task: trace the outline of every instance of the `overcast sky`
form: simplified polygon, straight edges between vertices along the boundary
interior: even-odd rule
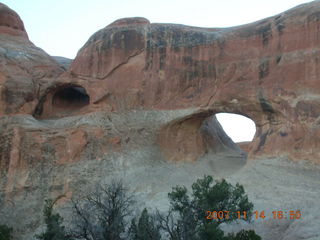
[[[303,3],[312,2],[309,0],[199,0],[195,1],[183,0],[160,0],[156,1],[148,0],[77,0],[2,0],[1,2],[7,5],[18,13],[23,20],[30,39],[34,44],[43,49],[52,56],[62,56],[70,58],[74,58],[79,50],[93,33],[106,26],[117,19],[127,17],[144,17],[150,20],[150,22],[167,23],[175,23],[203,27],[229,27],[253,22],[282,12]],[[236,141],[242,141],[251,140],[255,131],[254,122],[245,122],[244,118],[238,118],[225,115],[221,115],[219,119],[228,135]]]
[[[93,33],[106,26],[119,18],[140,16],[148,19],[152,22],[171,23],[175,23],[203,27],[228,27],[248,23],[277,14],[300,4],[311,1],[303,0],[199,0],[195,1],[183,0],[160,0],[156,1],[148,0],[51,0],[2,0],[2,2],[17,12],[23,20],[30,39],[34,44],[43,49],[51,55],[74,58],[79,50]]]

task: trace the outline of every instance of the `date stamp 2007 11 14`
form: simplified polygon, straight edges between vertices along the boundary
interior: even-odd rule
[[[272,211],[268,213],[264,210],[260,211],[254,211],[252,216],[256,219],[263,219],[272,217],[274,219],[301,219],[302,215],[300,210],[295,210],[286,211],[278,210]],[[248,215],[246,211],[237,211],[233,212],[227,211],[206,211],[206,219],[211,220],[226,220],[232,218],[238,219],[242,219],[246,220],[248,217]]]

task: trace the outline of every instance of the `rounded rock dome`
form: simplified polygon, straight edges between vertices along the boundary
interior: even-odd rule
[[[17,36],[23,36],[27,37],[27,35],[23,22],[17,13],[4,4],[0,3],[0,33]]]
[[[119,19],[115,21],[109,25],[107,26],[110,27],[126,26],[137,25],[146,25],[150,24],[150,21],[148,19],[141,17],[134,17],[130,18],[125,18]]]

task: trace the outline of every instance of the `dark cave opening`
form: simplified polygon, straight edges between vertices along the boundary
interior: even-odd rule
[[[47,90],[47,92],[40,98],[38,103],[33,113],[33,116],[38,119],[46,119],[59,118],[63,117],[72,116],[79,113],[85,107],[90,104],[90,97],[86,90],[82,87],[78,85],[72,84],[62,84],[64,85],[59,85]]]
[[[55,92],[52,98],[52,106],[55,107],[69,109],[77,109],[89,104],[90,100],[90,98],[85,89],[79,86],[69,86],[67,87],[62,87]]]

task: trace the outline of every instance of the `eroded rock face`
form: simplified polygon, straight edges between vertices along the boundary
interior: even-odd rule
[[[72,59],[67,58],[58,56],[52,56],[60,65],[62,67],[65,69],[68,69],[72,62]]]
[[[43,204],[45,198],[59,198],[61,206],[74,195],[90,190],[91,183],[107,180],[115,176],[126,176],[136,180],[131,183],[135,189],[145,189],[138,175],[154,187],[147,197],[152,198],[173,184],[172,175],[186,174],[176,164],[186,163],[185,167],[199,168],[200,176],[215,170],[216,166],[223,168],[223,164],[209,162],[222,152],[228,152],[231,157],[227,162],[229,166],[244,166],[246,154],[227,137],[215,119],[214,114],[224,112],[241,114],[251,118],[256,123],[257,131],[252,143],[244,145],[250,158],[277,156],[287,156],[292,160],[304,160],[320,164],[320,119],[319,50],[320,3],[316,1],[261,21],[239,27],[223,29],[208,29],[169,24],[153,24],[143,18],[120,19],[94,34],[83,47],[68,69],[61,67],[55,60],[29,41],[19,16],[5,5],[0,6],[0,213],[16,225],[20,226],[16,235],[31,239],[30,234],[41,225],[39,209]],[[26,212],[33,212],[27,222],[18,215]],[[164,178],[162,188],[155,176]]]
[[[51,80],[62,74],[63,70],[52,58],[41,49],[33,45],[29,40],[22,21],[16,13],[3,4],[1,4],[0,7],[0,116],[6,115],[23,114],[32,114],[38,102],[38,100],[40,85],[50,85]]]
[[[80,51],[68,73],[72,77],[65,80],[77,83],[86,88],[91,98],[91,111],[107,109],[114,111],[125,111],[135,109],[160,109],[164,110],[197,108],[199,113],[210,113],[226,112],[242,114],[253,119],[257,127],[257,132],[248,154],[252,157],[260,155],[289,155],[293,160],[302,158],[319,163],[319,151],[314,150],[319,146],[319,104],[318,59],[319,47],[318,32],[319,20],[316,14],[320,11],[319,2],[314,2],[291,10],[270,18],[251,24],[234,28],[222,29],[207,29],[165,24],[149,24],[147,20],[123,19],[110,25],[93,35]],[[191,134],[189,130],[187,139],[194,135],[194,141],[198,142],[196,134]],[[176,142],[177,148],[186,144],[181,142]],[[186,152],[186,156],[195,152],[189,148],[191,152]],[[193,132],[200,128],[197,124]]]
[[[20,36],[25,38],[29,38],[24,27],[24,25],[18,14],[9,8],[5,5],[1,3],[0,4],[0,33],[2,34],[6,34],[14,36]]]

